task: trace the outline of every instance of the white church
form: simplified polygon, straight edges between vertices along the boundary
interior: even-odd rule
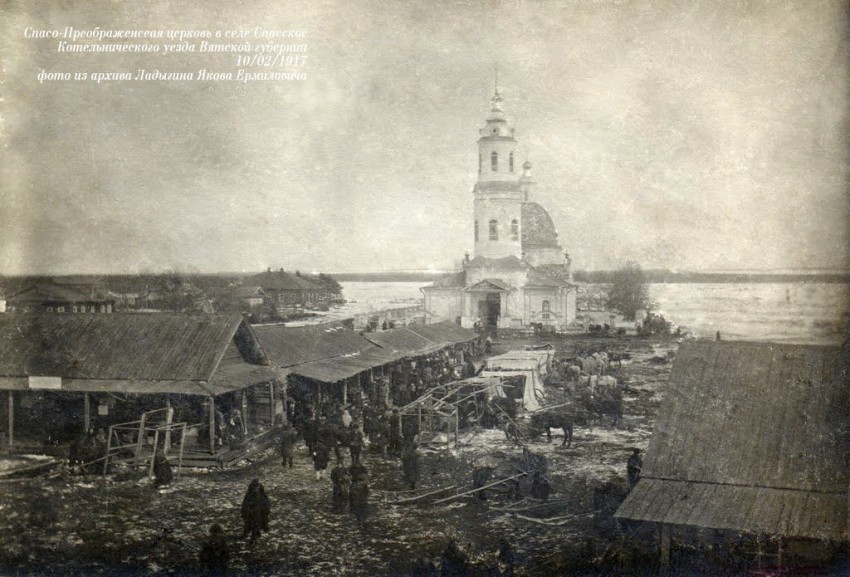
[[[515,129],[509,126],[501,106],[502,101],[497,88],[493,96],[491,113],[480,133],[479,144],[478,182],[474,185],[474,256],[464,260],[462,271],[447,276],[422,289],[425,301],[424,305],[427,322],[458,321],[467,328],[479,323],[486,328],[494,327],[520,329],[541,324],[559,331],[576,321],[576,286],[572,281],[569,257],[560,246],[552,219],[542,206],[530,200],[535,184],[531,177],[531,163],[523,163],[521,176],[517,167]]]

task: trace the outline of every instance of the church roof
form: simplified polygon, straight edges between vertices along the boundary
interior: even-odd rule
[[[523,248],[532,246],[541,247],[560,248],[557,238],[557,233],[553,222],[547,211],[539,204],[532,202],[525,202],[522,206],[521,214],[522,222],[522,244]]]
[[[573,286],[566,279],[560,278],[554,274],[550,274],[541,270],[534,268],[529,271],[527,278],[526,287],[550,287],[555,288],[569,286]]]
[[[460,272],[448,274],[437,279],[431,285],[432,288],[461,288],[465,286],[465,272],[461,271]]]
[[[466,268],[484,268],[515,269],[525,269],[528,265],[524,263],[521,259],[513,255],[512,255],[500,258],[488,258],[480,256],[477,256],[467,263]]]

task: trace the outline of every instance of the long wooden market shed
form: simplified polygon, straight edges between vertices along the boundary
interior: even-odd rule
[[[654,524],[659,529],[662,569],[670,566],[671,538],[689,533],[688,528],[725,532],[734,539],[747,539],[755,548],[750,562],[763,567],[808,562],[848,543],[848,489],[850,482],[850,351],[847,347],[741,342],[693,342],[682,343],[673,366],[669,385],[644,461],[641,478],[615,514],[618,518]]]
[[[253,330],[240,315],[118,314],[105,315],[7,315],[0,317],[0,389],[7,392],[3,409],[5,444],[11,446],[29,441],[43,442],[48,436],[68,441],[68,436],[99,428],[107,428],[123,420],[136,422],[147,411],[167,408],[168,419],[187,422],[188,432],[183,465],[218,466],[229,464],[269,441],[280,393],[276,390],[286,373],[272,366],[260,346]],[[238,446],[223,444],[218,433],[224,413],[240,411],[244,435]]]

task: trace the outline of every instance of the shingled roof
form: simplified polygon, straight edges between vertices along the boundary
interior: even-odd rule
[[[847,487],[850,480],[850,430],[850,361],[848,348],[743,342],[689,342],[681,345],[672,370],[670,384],[647,452],[640,481],[616,513],[618,517],[655,522],[833,540],[848,539]]]

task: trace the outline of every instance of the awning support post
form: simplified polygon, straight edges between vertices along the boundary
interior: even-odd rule
[[[9,390],[7,395],[8,403],[8,444],[9,446],[13,445],[14,437],[14,391]]]
[[[343,405],[347,405],[348,387],[348,379],[343,380],[343,390],[342,401]]]
[[[666,524],[661,524],[659,528],[660,561],[660,575],[663,577],[669,576],[670,568],[671,540],[670,525]]]
[[[273,428],[275,425],[275,406],[276,402],[275,395],[274,381],[270,381],[268,385],[269,387],[269,420],[270,428]]]
[[[164,436],[164,446],[163,450],[165,456],[167,456],[171,445],[171,429],[170,425],[172,424],[174,411],[173,410],[170,399],[170,395],[166,394],[166,428]]]
[[[216,432],[216,422],[215,405],[214,396],[210,394],[209,401],[209,448],[211,454],[215,454]]]
[[[84,433],[87,434],[90,430],[91,426],[90,421],[90,400],[89,393],[85,391],[84,396],[84,413],[83,417]]]

